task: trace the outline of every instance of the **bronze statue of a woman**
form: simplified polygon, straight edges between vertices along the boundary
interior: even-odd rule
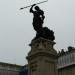
[[[30,9],[30,13],[33,13],[33,26],[36,31],[39,32],[42,27],[44,21],[44,18],[45,18],[43,10],[40,9],[38,6],[35,6],[36,4],[32,5]],[[33,10],[33,6],[35,10]],[[34,6],[35,6],[35,7]]]
[[[36,39],[40,37],[51,40],[52,41],[55,39],[54,34],[55,33],[51,30],[47,28],[49,27],[43,27],[44,19],[45,18],[43,10],[41,10],[38,6],[34,6],[37,4],[33,4],[30,9],[30,13],[33,13],[33,27],[36,32],[36,37],[33,39]],[[34,8],[36,10],[33,10],[33,6]]]

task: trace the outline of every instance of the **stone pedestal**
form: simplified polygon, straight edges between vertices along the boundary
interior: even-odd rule
[[[37,38],[39,39],[32,40],[31,45],[30,43],[31,49],[31,50],[28,54],[27,58],[28,62],[28,75],[57,75],[56,62],[57,58],[57,54],[56,49],[55,51],[53,47],[55,43],[55,42],[42,38]]]

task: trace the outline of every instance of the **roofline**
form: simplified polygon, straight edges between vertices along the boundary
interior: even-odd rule
[[[0,65],[7,65],[5,66],[9,65],[7,66],[19,67],[24,67],[22,65],[12,64],[10,63],[0,62]]]

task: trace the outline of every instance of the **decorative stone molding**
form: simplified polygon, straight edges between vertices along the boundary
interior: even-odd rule
[[[28,62],[28,75],[51,75],[49,74],[53,75],[57,75],[56,63],[57,61],[57,53],[55,49],[53,47],[55,43],[54,41],[49,41],[51,40],[45,39],[40,37],[40,38],[32,40],[30,45],[31,49],[31,50],[28,54],[27,58]],[[46,71],[44,74],[45,69]]]

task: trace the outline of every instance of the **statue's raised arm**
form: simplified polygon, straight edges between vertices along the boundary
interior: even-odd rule
[[[30,9],[30,13],[31,13],[35,12],[33,10],[33,7],[37,4],[33,4]]]

